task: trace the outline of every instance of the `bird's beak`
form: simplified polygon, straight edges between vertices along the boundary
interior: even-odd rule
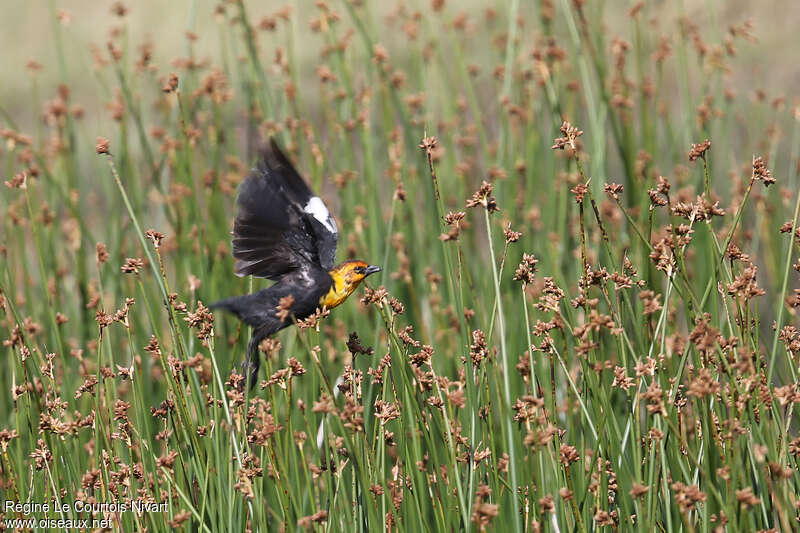
[[[379,272],[383,269],[379,266],[374,265],[370,265],[366,268],[365,273],[365,277],[377,272]]]

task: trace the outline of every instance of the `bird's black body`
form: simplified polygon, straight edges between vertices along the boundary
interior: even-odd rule
[[[260,362],[258,347],[260,341],[293,323],[292,318],[303,319],[314,313],[321,305],[321,301],[335,284],[329,272],[334,264],[338,232],[335,222],[320,198],[315,195],[273,140],[264,151],[260,161],[240,186],[237,199],[238,211],[234,222],[233,241],[233,255],[236,260],[235,273],[239,276],[251,275],[271,279],[278,283],[252,294],[234,297],[216,302],[210,307],[228,310],[254,329],[249,345],[245,370],[251,385],[255,383]],[[293,300],[287,317],[282,320],[278,315],[281,299],[291,295]]]
[[[213,304],[214,308],[223,308],[233,313],[244,323],[255,328],[269,330],[264,334],[267,336],[291,324],[291,320],[282,321],[275,315],[281,298],[291,295],[294,300],[290,310],[297,320],[302,320],[313,314],[319,306],[319,301],[330,289],[332,282],[330,275],[323,271],[317,271],[315,277],[307,278],[302,274],[296,274],[290,275],[269,288],[263,289],[255,293],[222,300]]]
[[[212,304],[212,308],[220,308],[230,311],[246,324],[254,328],[248,347],[247,360],[244,365],[245,373],[249,378],[251,386],[255,383],[260,365],[258,354],[258,346],[261,341],[293,323],[291,318],[282,319],[277,316],[277,309],[282,298],[291,295],[294,299],[290,313],[298,320],[302,320],[313,314],[320,306],[319,301],[330,289],[332,282],[330,275],[321,269],[317,271],[292,273],[284,277],[281,281],[270,287],[251,294],[229,298]]]

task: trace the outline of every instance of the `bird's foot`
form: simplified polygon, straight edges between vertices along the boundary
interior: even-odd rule
[[[253,389],[257,382],[260,363],[256,357],[252,359],[247,359],[241,364],[242,372],[244,379],[239,382],[238,386],[239,392],[244,392],[245,383],[247,383],[250,389]]]

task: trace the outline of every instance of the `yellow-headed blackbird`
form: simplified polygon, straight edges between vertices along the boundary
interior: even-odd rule
[[[293,323],[286,315],[302,320],[315,313],[318,308],[333,308],[342,303],[367,275],[377,272],[382,268],[359,261],[346,261],[334,267],[338,233],[336,223],[321,199],[315,195],[272,139],[257,164],[240,186],[237,199],[238,211],[235,218],[232,244],[236,276],[251,275],[277,281],[272,286],[252,294],[234,297],[216,302],[211,307],[230,311],[246,324],[254,328],[244,365],[251,386],[256,382],[260,361],[258,346],[262,340]]]

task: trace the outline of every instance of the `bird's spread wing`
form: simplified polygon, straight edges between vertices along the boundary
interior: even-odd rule
[[[234,222],[233,253],[236,260],[235,273],[239,276],[251,275],[277,280],[287,273],[312,266],[320,267],[327,271],[333,267],[338,234],[336,223],[321,199],[315,195],[274,141],[271,140],[260,161],[240,186],[237,200],[238,212]]]

